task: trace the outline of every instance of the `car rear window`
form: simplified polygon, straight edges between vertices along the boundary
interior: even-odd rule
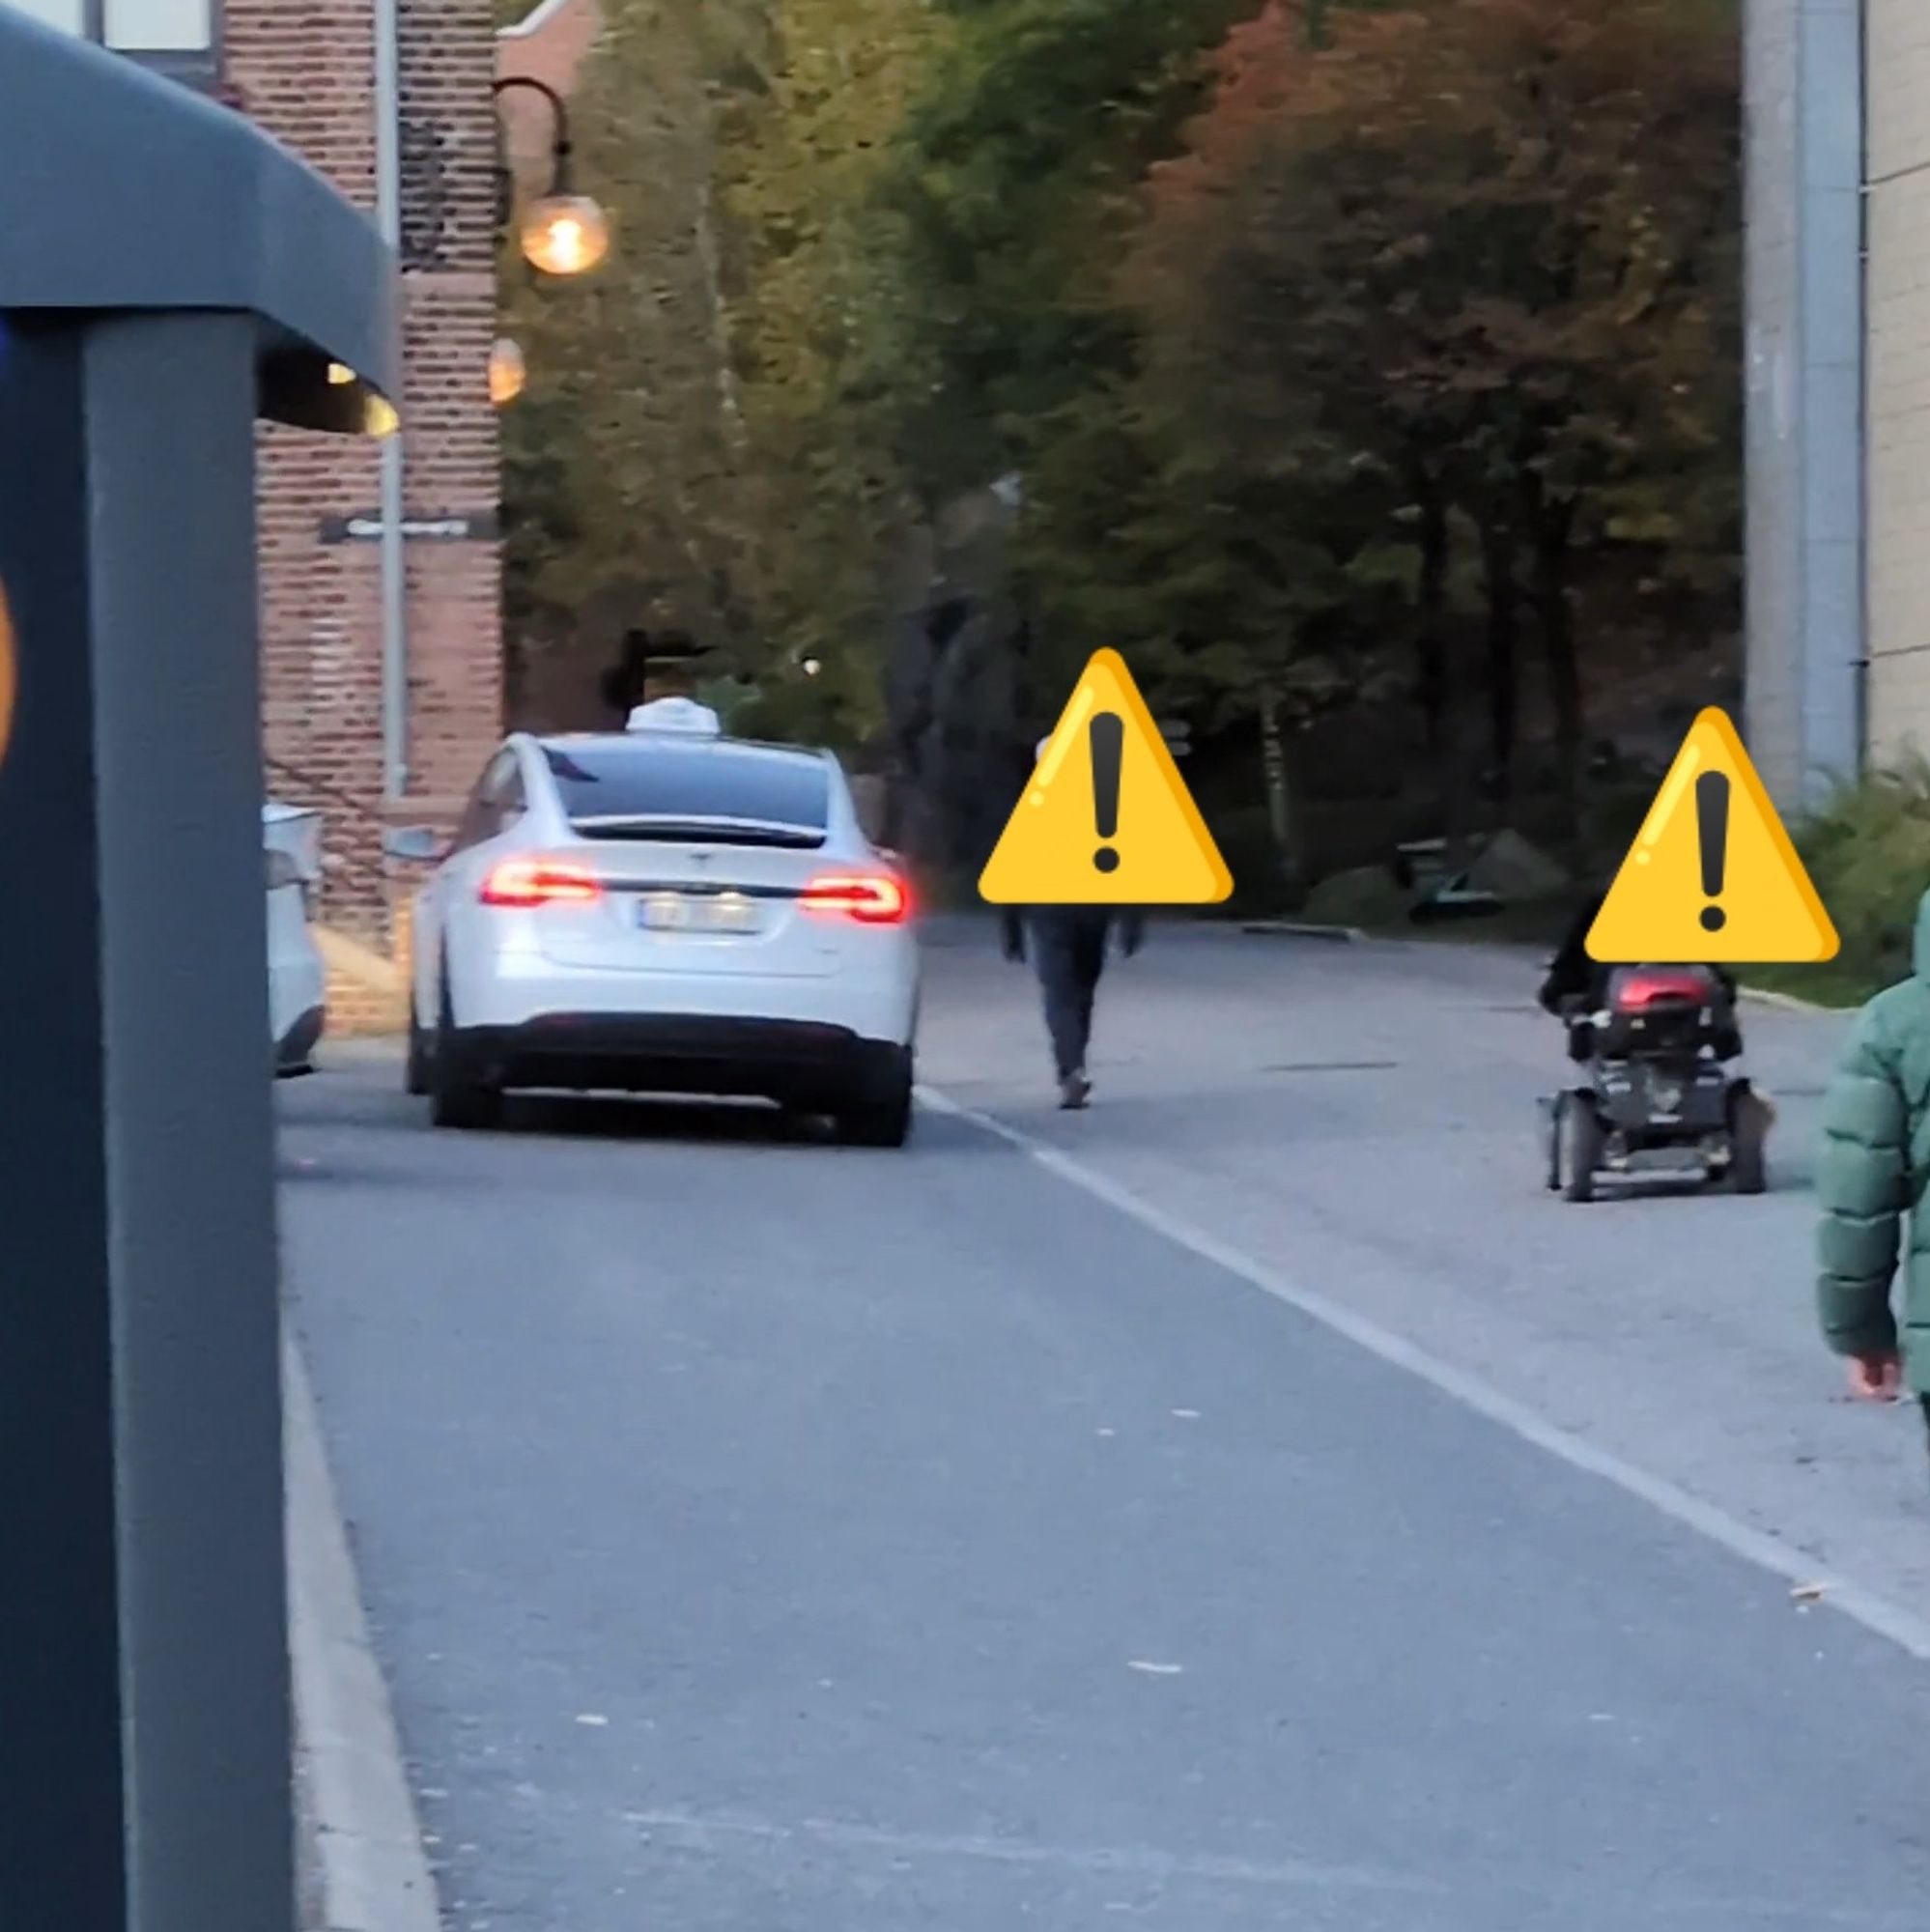
[[[693,834],[743,842],[821,843],[827,829],[831,783],[825,762],[810,755],[773,749],[657,741],[543,747],[572,828],[588,835],[629,838],[672,838]]]

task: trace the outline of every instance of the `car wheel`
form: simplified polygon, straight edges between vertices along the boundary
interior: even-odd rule
[[[1593,1199],[1595,1175],[1601,1164],[1604,1138],[1601,1123],[1592,1103],[1582,1094],[1568,1092],[1559,1098],[1556,1121],[1556,1157],[1560,1191],[1566,1201],[1585,1204]]]
[[[432,1122],[436,1126],[466,1130],[481,1130],[495,1127],[501,1122],[502,1090],[473,1078],[459,1031],[454,1024],[451,999],[445,971],[440,985],[438,1022],[428,1071]]]
[[[1558,1099],[1544,1098],[1538,1102],[1540,1114],[1539,1124],[1545,1167],[1545,1183],[1549,1192],[1559,1192],[1562,1184],[1561,1171]]]
[[[430,1051],[428,1037],[419,1021],[412,993],[409,1017],[405,1079],[406,1092],[412,1096],[422,1097],[430,1094]]]
[[[836,1118],[839,1137],[846,1145],[882,1148],[902,1148],[910,1138],[914,1120],[914,1080],[912,1057],[908,1050],[899,1050],[890,1074],[859,1103],[839,1110]]]
[[[1731,1192],[1743,1195],[1759,1195],[1767,1191],[1767,1137],[1770,1118],[1764,1101],[1746,1086],[1735,1094],[1732,1104],[1731,1153],[1727,1179]]]

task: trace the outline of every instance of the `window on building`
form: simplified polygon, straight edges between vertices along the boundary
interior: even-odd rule
[[[111,49],[137,54],[211,54],[214,44],[213,0],[102,0],[102,40]]]
[[[8,0],[28,14],[57,28],[90,40],[187,79],[213,78],[218,60],[219,0]]]
[[[26,14],[46,24],[75,34],[83,34],[86,30],[86,7],[83,0],[10,0],[12,4]]]

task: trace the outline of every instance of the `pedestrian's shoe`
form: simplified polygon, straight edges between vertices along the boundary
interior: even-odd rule
[[[1080,1068],[1063,1077],[1060,1084],[1062,1109],[1078,1110],[1087,1107],[1091,1092],[1091,1082],[1084,1069]]]

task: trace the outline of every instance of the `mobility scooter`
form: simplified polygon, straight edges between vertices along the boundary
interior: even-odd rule
[[[1761,1194],[1766,1187],[1766,1143],[1772,1110],[1746,1080],[1728,1071],[1743,1050],[1732,981],[1705,964],[1611,966],[1587,993],[1570,993],[1554,1004],[1580,1077],[1575,1085],[1544,1104],[1547,1187],[1572,1203],[1590,1201],[1602,1180],[1662,1178],[1726,1184],[1736,1194]]]

